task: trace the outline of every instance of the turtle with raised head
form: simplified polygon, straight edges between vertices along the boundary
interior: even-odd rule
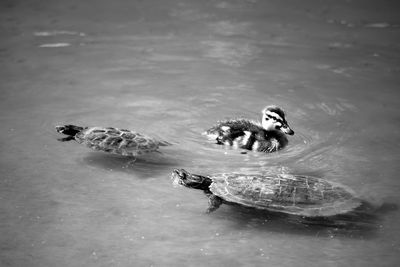
[[[362,201],[355,196],[352,190],[343,185],[319,178],[309,176],[285,174],[268,175],[254,175],[234,173],[224,173],[207,176],[192,174],[183,169],[175,169],[172,174],[172,178],[175,184],[185,186],[191,188],[203,190],[209,198],[209,206],[207,210],[208,213],[214,211],[223,203],[230,204],[237,204],[253,208],[308,217],[319,217],[332,216],[349,212],[355,209],[361,205]]]
[[[167,142],[163,141],[129,130],[110,127],[84,127],[72,125],[64,125],[60,126],[56,126],[56,131],[67,136],[57,140],[62,141],[67,141],[74,140],[81,144],[83,144],[90,148],[98,151],[102,151],[125,156],[135,157],[140,154],[157,151],[160,146],[164,146],[171,145]]]

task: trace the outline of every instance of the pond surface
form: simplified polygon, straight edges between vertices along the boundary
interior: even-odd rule
[[[393,1],[259,1],[255,0],[163,1],[46,1],[31,0],[27,1],[3,1],[0,5],[0,33],[1,85],[0,108],[1,136],[0,219],[0,266],[398,266],[400,259],[399,191],[400,121],[400,36],[399,5]],[[245,173],[275,173],[280,172],[311,175],[347,185],[363,198],[379,208],[370,213],[323,222],[224,205],[212,214],[205,214],[207,199],[201,191],[173,187],[169,174],[175,168],[183,168],[198,174],[237,171]],[[273,103],[285,109],[288,121],[296,134],[290,138],[288,147],[277,153],[265,154],[224,148],[207,141],[201,133],[220,119],[240,117],[260,120],[262,107]],[[53,126],[66,123],[87,126],[110,126],[134,130],[169,141],[173,145],[139,158],[130,166],[129,159],[93,151],[74,142],[60,142]]]

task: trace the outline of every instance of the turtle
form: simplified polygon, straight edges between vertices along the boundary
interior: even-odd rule
[[[138,155],[149,152],[157,151],[160,146],[167,146],[171,144],[168,142],[154,139],[154,138],[130,130],[111,127],[84,127],[73,125],[63,125],[61,126],[56,126],[56,132],[67,135],[68,136],[57,140],[62,141],[67,141],[74,140],[81,144],[83,144],[92,149],[135,158]]]
[[[174,184],[196,189],[203,190],[209,199],[209,206],[206,212],[209,213],[215,211],[222,204],[238,204],[244,206],[268,211],[277,212],[307,217],[327,217],[347,213],[361,206],[362,202],[351,189],[343,185],[320,178],[305,175],[283,174],[264,175],[260,174],[222,173],[206,176],[193,174],[183,169],[175,169],[172,173],[171,177],[173,180]]]

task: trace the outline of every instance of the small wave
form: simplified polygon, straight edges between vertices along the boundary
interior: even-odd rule
[[[86,34],[82,32],[71,31],[63,30],[53,30],[51,31],[38,31],[33,33],[34,36],[43,37],[51,36],[62,35],[71,35],[86,36]]]
[[[41,48],[52,48],[67,47],[71,45],[70,43],[50,43],[46,44],[42,44],[38,46]]]
[[[354,112],[358,109],[351,103],[345,99],[339,98],[337,98],[336,101],[329,103],[324,102],[316,103],[306,103],[307,108],[312,109],[319,109],[331,116],[335,116],[340,115],[346,112],[350,111]]]
[[[249,43],[242,43],[244,44],[230,42],[214,41],[208,40],[210,41],[204,41],[201,43],[207,47],[205,54],[205,57],[214,59],[220,62],[220,63],[234,67],[239,67],[244,65],[256,58],[259,53],[261,53],[261,49],[254,45]]]
[[[365,27],[372,28],[387,28],[393,26],[389,23],[385,22],[377,22],[375,23],[369,23],[365,25]]]

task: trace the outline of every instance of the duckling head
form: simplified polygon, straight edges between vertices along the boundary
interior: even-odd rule
[[[289,135],[293,135],[294,131],[290,128],[285,118],[285,114],[283,110],[275,105],[271,105],[264,108],[262,112],[263,116],[262,117],[262,125],[265,130],[270,131],[280,131],[284,133]]]

